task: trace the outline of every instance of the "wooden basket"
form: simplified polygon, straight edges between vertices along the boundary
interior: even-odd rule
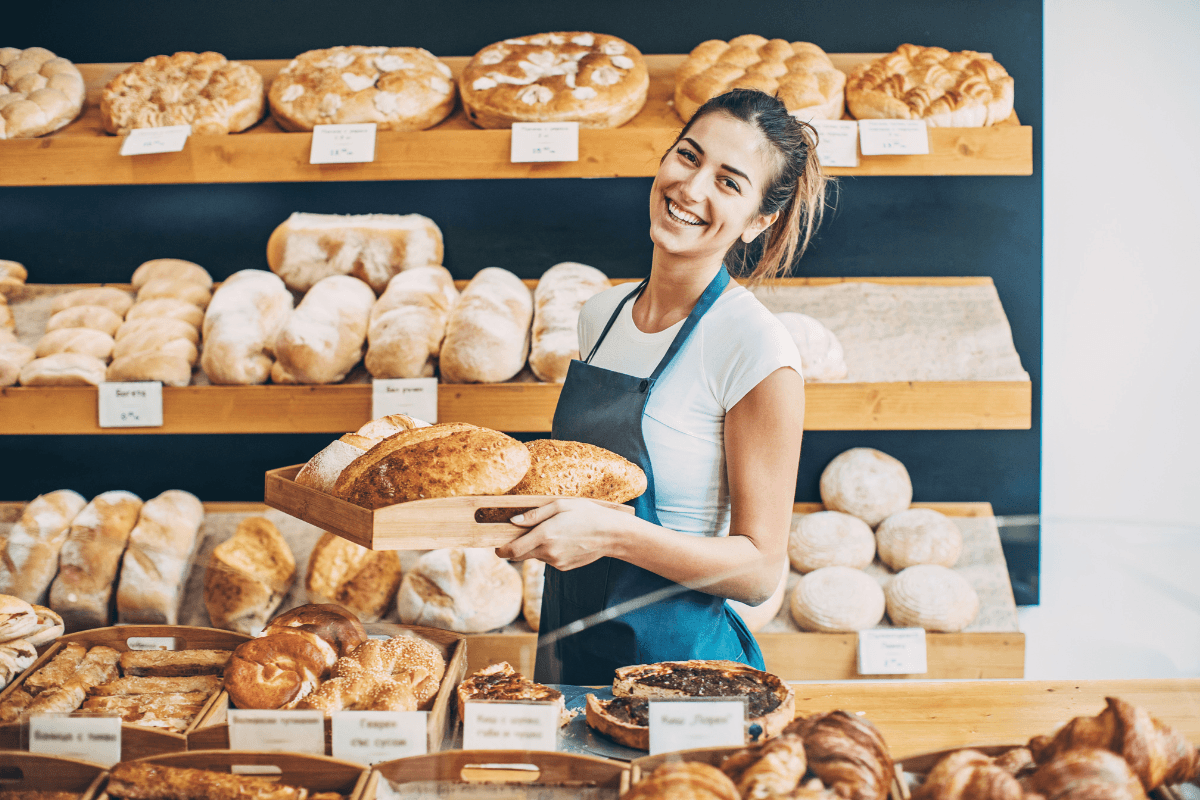
[[[0,694],[0,704],[31,675],[51,660],[66,643],[75,642],[90,647],[103,645],[122,651],[130,650],[129,640],[140,638],[173,639],[177,649],[219,649],[232,650],[252,637],[230,631],[191,626],[147,625],[121,625],[76,632],[63,635],[28,669]],[[200,727],[213,708],[227,706],[227,695],[223,690],[212,694],[183,733],[123,723],[121,745],[122,758],[128,760],[165,753],[188,750],[188,735]],[[0,724],[0,749],[21,750],[24,722]]]
[[[467,641],[464,635],[439,629],[412,625],[395,625],[396,628],[408,630],[439,645],[449,647],[446,669],[442,681],[427,719],[428,751],[435,752],[442,748],[447,735],[451,730],[456,707],[456,690],[466,674],[467,662]],[[206,716],[188,735],[187,750],[229,750],[228,694],[223,692],[223,702],[208,706]],[[325,754],[331,755],[332,725],[328,716],[325,721]]]
[[[414,782],[435,781],[462,784],[535,784],[539,786],[591,786],[610,791],[613,799],[627,791],[629,774],[626,764],[601,758],[567,753],[501,750],[493,751],[457,751],[404,758],[376,764],[361,800],[376,800],[379,781],[386,780],[401,784]]]
[[[371,510],[296,483],[295,478],[304,465],[294,465],[268,471],[265,478],[264,499],[265,504],[372,550],[433,549],[448,547],[497,547],[512,541],[528,530],[510,523],[482,523],[475,520],[479,509],[537,507],[561,498],[542,495],[469,496],[411,501]],[[633,507],[603,501],[591,501],[610,508],[633,514]]]
[[[106,774],[105,767],[89,762],[21,751],[0,751],[0,792],[15,791],[70,792],[79,796],[79,800],[93,800]]]

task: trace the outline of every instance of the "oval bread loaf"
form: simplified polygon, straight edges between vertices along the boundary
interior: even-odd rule
[[[131,533],[122,563],[117,591],[118,622],[129,624],[176,624],[188,565],[204,516],[204,508],[198,498],[184,490],[168,490],[144,503],[137,524]]]
[[[52,314],[72,307],[88,305],[106,307],[123,318],[134,302],[134,297],[127,292],[113,287],[91,287],[75,290],[55,297],[51,304],[50,309]]]
[[[21,368],[19,380],[22,386],[95,386],[105,381],[106,366],[104,361],[87,354],[63,352],[30,361]]]
[[[259,384],[266,381],[274,362],[273,356],[275,339],[291,311],[293,300],[282,280],[272,273],[259,270],[242,270],[227,279],[215,293],[204,317],[201,365],[211,382],[217,384]]]
[[[38,340],[35,354],[40,358],[60,353],[81,353],[107,362],[114,354],[114,338],[103,331],[87,328],[61,328],[47,333]]]
[[[192,373],[192,363],[185,358],[166,351],[142,351],[114,359],[107,369],[106,380],[114,382],[129,381],[158,381],[168,386],[182,387],[190,384]],[[185,340],[174,340],[189,345]]]
[[[544,273],[538,283],[534,295],[534,315],[529,363],[532,371],[541,381],[563,383],[571,360],[579,358],[578,325],[581,308],[588,299],[611,286],[607,276],[599,270],[587,265],[571,262],[566,262],[554,265]]]
[[[386,290],[372,309],[368,334],[369,346],[365,361],[366,368],[374,378],[412,378],[433,377],[445,334],[450,312],[458,300],[459,293],[448,270],[440,266],[414,267],[398,274],[390,280]]]
[[[39,603],[57,572],[59,555],[74,519],[88,503],[82,496],[72,490],[57,490],[38,496],[26,506],[17,522],[4,534],[0,534],[0,594],[13,595],[28,603]]]
[[[335,275],[323,279],[314,286],[290,315],[277,335],[274,345],[276,361],[271,370],[272,381],[281,384],[325,384],[339,382],[361,360],[371,307],[375,302],[375,295],[370,286],[358,279],[347,275]]]
[[[143,263],[135,270],[131,279],[131,283],[135,290],[140,290],[146,284],[153,280],[159,279],[182,280],[199,285],[206,289],[211,289],[213,282],[208,272],[201,266],[192,262],[179,259],[164,258],[151,260]]]
[[[465,633],[484,632],[512,623],[521,611],[522,599],[522,579],[519,572],[489,549],[450,548],[431,551],[423,555],[403,579],[396,601],[398,614],[405,624],[417,624]]]
[[[841,566],[831,566],[816,570],[802,577],[792,595],[790,608],[793,619],[803,630],[823,632],[842,632],[863,630],[875,627],[883,617],[886,603],[883,589],[873,578],[860,570]]]
[[[102,331],[112,336],[122,324],[122,317],[105,306],[81,305],[67,308],[52,315],[47,323],[47,332],[65,328],[89,328]]]
[[[114,338],[119,343],[128,337],[137,336],[153,336],[162,341],[177,338],[184,338],[194,345],[198,345],[200,340],[200,332],[198,328],[182,320],[172,318],[154,317],[145,318],[125,321],[118,330]]]
[[[827,509],[841,511],[856,516],[874,528],[888,516],[908,508],[912,500],[913,488],[908,472],[900,461],[878,450],[861,447],[845,451],[833,459],[821,474],[819,488],[822,501]]]
[[[881,523],[876,533],[880,558],[896,572],[917,564],[936,564],[951,568],[959,559],[963,546],[962,535],[957,525],[946,516],[933,509],[908,509],[888,517]]]
[[[489,267],[478,272],[464,290],[449,319],[439,361],[442,380],[448,383],[496,383],[506,381],[517,375],[524,367],[530,346],[530,331],[533,313],[533,299],[527,287],[512,273],[501,268]]]

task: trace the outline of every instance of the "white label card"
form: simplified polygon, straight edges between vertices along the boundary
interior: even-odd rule
[[[923,674],[927,672],[927,659],[925,629],[919,628],[904,628],[888,629],[861,630],[858,635],[858,671],[860,675]]]
[[[98,385],[98,407],[99,427],[104,428],[133,427],[163,427],[162,384],[159,382],[105,382]]]
[[[318,710],[253,710],[229,709],[228,716],[229,750],[283,751],[319,755],[325,755],[324,714]]]
[[[746,699],[681,698],[677,699],[650,699],[649,704],[649,751],[651,755],[703,747],[741,746],[746,743]]]
[[[470,701],[465,704],[463,750],[518,750],[553,751],[557,749],[560,720],[560,707],[557,703],[539,702],[508,702]]]
[[[418,378],[414,379],[375,379],[372,383],[372,420],[392,414],[404,414],[419,420],[431,423],[437,423],[437,401],[438,383],[436,378]]]
[[[927,155],[929,151],[929,137],[927,124],[922,120],[882,119],[858,120],[861,152],[864,156],[873,155]]]
[[[538,162],[573,162],[579,160],[579,124],[575,122],[557,122],[555,123],[513,123],[510,160],[513,163]]]
[[[376,133],[377,129],[376,123],[358,123],[354,124],[314,125],[309,164],[369,163],[375,160]]]
[[[809,122],[817,130],[818,140],[816,151],[822,167],[857,167],[859,163],[858,158],[858,126],[855,121],[845,120],[825,120],[820,119]]]
[[[400,712],[373,711],[343,711],[332,714],[332,757],[368,765],[406,756],[424,755],[428,752],[427,711]]]
[[[191,132],[191,125],[178,125],[158,127],[133,129],[124,139],[118,154],[122,156],[129,156],[160,153],[178,152],[182,151]]]
[[[87,761],[110,767],[121,760],[121,718],[116,716],[37,715],[29,717],[29,751]]]

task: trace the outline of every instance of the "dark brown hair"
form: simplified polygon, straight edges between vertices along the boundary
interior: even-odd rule
[[[751,284],[786,274],[794,260],[804,253],[822,219],[826,206],[826,185],[830,182],[821,169],[816,153],[817,134],[813,127],[791,116],[781,101],[761,91],[750,89],[733,89],[706,102],[683,128],[675,143],[684,137],[695,122],[708,114],[722,113],[755,127],[769,145],[774,157],[775,170],[764,192],[759,214],[766,215],[779,211],[779,218],[766,230],[766,241],[754,248],[761,251],[757,264],[748,277]],[[743,271],[748,259],[748,249],[739,239],[726,258],[727,265],[735,272]],[[734,270],[731,261],[740,261],[741,270]]]

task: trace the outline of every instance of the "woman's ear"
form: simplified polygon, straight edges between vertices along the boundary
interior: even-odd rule
[[[747,244],[753,242],[759,235],[776,221],[779,215],[778,210],[768,215],[759,215],[752,220],[741,236],[742,241]]]

